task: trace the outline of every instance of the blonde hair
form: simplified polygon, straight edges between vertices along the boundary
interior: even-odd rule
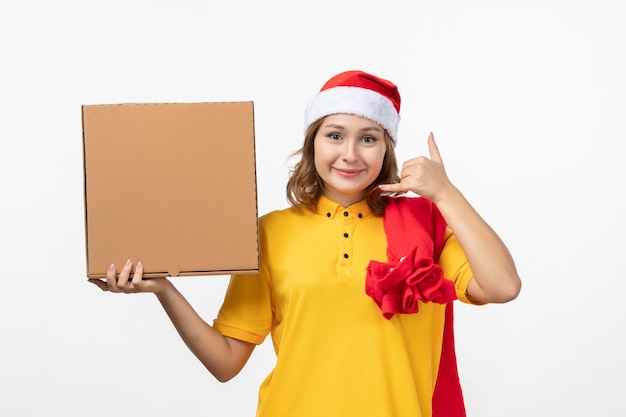
[[[290,158],[300,154],[301,158],[290,172],[289,179],[286,186],[287,200],[293,207],[307,207],[315,210],[318,199],[323,193],[323,182],[315,168],[314,155],[314,139],[324,119],[324,117],[310,125],[306,132],[302,148],[293,153]],[[398,174],[398,167],[393,140],[386,130],[384,136],[386,150],[381,171],[376,179],[365,190],[367,202],[372,212],[378,215],[382,215],[387,204],[386,198],[378,187],[379,184],[388,183],[396,183],[400,181]]]

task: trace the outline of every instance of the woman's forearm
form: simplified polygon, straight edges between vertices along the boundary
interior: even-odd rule
[[[495,232],[482,218],[465,198],[460,191],[450,184],[448,190],[440,195],[437,206],[455,235],[465,253],[475,278],[470,283],[467,291],[471,298],[479,301],[500,303],[510,301],[518,296],[521,286],[521,281],[518,275],[514,261],[509,251],[501,239]]]
[[[232,378],[240,371],[248,359],[254,348],[253,344],[229,338],[224,336],[202,319],[178,290],[171,284],[162,291],[156,294],[159,301],[181,337],[190,350],[217,379],[223,382]]]

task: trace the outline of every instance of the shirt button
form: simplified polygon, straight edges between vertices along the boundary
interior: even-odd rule
[[[346,210],[343,214],[346,218],[349,214]]]
[[[363,216],[360,212],[358,215],[359,218],[362,218]]]
[[[326,216],[330,218],[331,217],[331,213],[329,211],[326,215],[328,215]]]
[[[346,259],[350,256],[347,254],[342,255],[345,257],[343,258],[347,258]]]
[[[345,233],[343,234],[344,238],[348,238],[349,236],[349,234],[347,233]]]

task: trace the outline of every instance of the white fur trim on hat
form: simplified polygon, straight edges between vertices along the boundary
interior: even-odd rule
[[[395,145],[397,141],[400,117],[392,102],[382,95],[374,91],[360,87],[338,86],[319,92],[307,105],[304,118],[305,130],[314,122],[328,115],[341,113],[345,113],[364,117],[373,121],[381,125],[391,137]]]

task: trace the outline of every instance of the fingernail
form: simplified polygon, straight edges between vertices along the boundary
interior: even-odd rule
[[[129,258],[126,262],[126,265],[130,265],[131,264],[131,260]]]
[[[137,266],[137,268],[142,268],[142,262],[140,261],[138,261]]]
[[[109,271],[113,271],[115,269],[115,265],[114,264],[110,264],[109,269]]]

